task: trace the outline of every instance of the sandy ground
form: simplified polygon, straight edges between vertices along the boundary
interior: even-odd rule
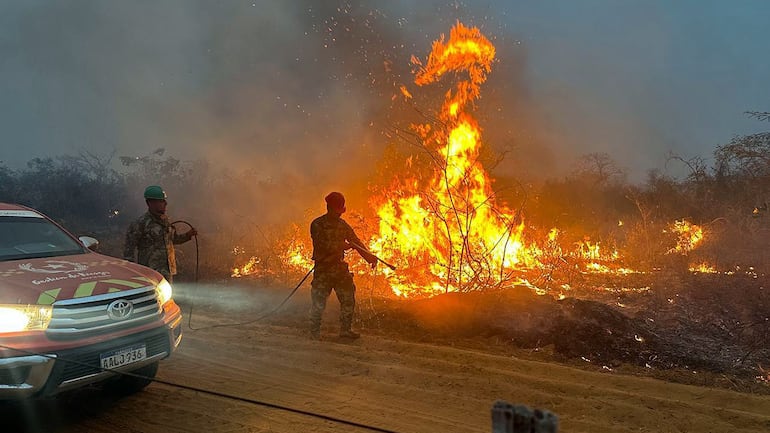
[[[322,341],[310,341],[298,327],[269,325],[259,321],[244,326],[210,328],[192,331],[185,321],[185,335],[180,349],[169,359],[162,362],[159,380],[236,397],[230,398],[159,383],[152,384],[141,393],[122,398],[110,397],[93,388],[64,394],[54,399],[0,405],[4,432],[158,432],[360,432],[373,430],[322,417],[357,423],[393,432],[491,432],[491,408],[496,399],[549,410],[560,416],[560,432],[770,432],[770,398],[716,389],[668,383],[652,379],[589,371],[553,364],[457,348],[405,342],[379,336],[366,335],[354,342],[339,340],[328,328]],[[225,316],[199,308],[194,315],[193,328],[234,321],[246,321],[255,316],[246,308],[230,308]],[[252,306],[260,301],[246,302],[220,295],[221,302]],[[320,415],[319,417],[278,409],[274,405]],[[267,406],[244,401],[265,402]]]

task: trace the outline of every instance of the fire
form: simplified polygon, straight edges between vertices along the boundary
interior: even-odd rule
[[[685,255],[697,247],[704,238],[703,229],[699,226],[691,223],[685,220],[678,220],[669,226],[669,230],[673,233],[677,235],[677,245],[669,250],[667,253],[671,254],[675,253]]]
[[[283,255],[282,258],[290,265],[300,269],[311,269],[314,265],[310,257],[311,253],[305,245],[301,243],[293,243],[286,251]]]
[[[411,93],[410,93],[406,87],[402,85],[400,88],[400,90],[403,96],[408,99],[411,99],[412,97]]]
[[[293,224],[290,229],[290,233],[281,240],[261,256],[252,256],[244,265],[233,268],[231,272],[231,277],[238,278],[249,276],[258,277],[275,276],[279,271],[306,271],[312,268],[314,264],[311,258],[311,247],[304,242],[298,225]],[[237,256],[244,252],[242,248],[235,247],[233,253]],[[278,260],[270,260],[271,257],[277,257]]]
[[[231,277],[238,278],[243,277],[241,276],[251,275],[259,272],[260,269],[261,259],[253,256],[249,259],[247,263],[240,267],[234,267],[231,273]]]
[[[414,84],[425,86],[436,82],[446,75],[465,75],[446,95],[439,114],[441,126],[417,125],[413,127],[435,160],[433,177],[429,180],[413,179],[396,179],[392,187],[380,197],[373,198],[372,203],[379,218],[379,230],[369,246],[375,253],[398,266],[399,272],[385,271],[395,293],[402,296],[427,295],[452,291],[462,291],[494,286],[515,280],[514,273],[518,266],[534,263],[522,239],[524,221],[503,204],[496,202],[489,177],[479,161],[481,141],[481,132],[477,122],[469,113],[469,108],[480,95],[480,87],[485,81],[495,57],[495,48],[479,30],[457,23],[452,29],[448,40],[443,36],[435,42],[424,66],[415,57],[412,62],[419,67]]]
[[[580,251],[582,257],[589,260],[595,260],[601,257],[600,254],[600,243],[592,243],[589,238],[582,242],[578,242],[576,245],[579,252]]]
[[[690,272],[699,273],[717,273],[717,272],[716,268],[712,265],[705,263],[701,263],[693,266],[688,267]]]
[[[527,287],[540,294],[564,292],[569,286],[558,286],[558,273],[607,274],[622,275],[643,273],[625,267],[612,239],[598,235],[596,240],[584,235],[581,241],[573,242],[575,233],[568,233],[561,242],[562,232],[556,227],[547,232],[525,225],[524,217],[497,199],[490,178],[481,162],[482,132],[471,111],[495,59],[495,47],[477,28],[467,27],[458,22],[451,30],[448,40],[444,35],[434,43],[425,63],[413,56],[412,61],[417,67],[414,83],[420,88],[450,77],[457,80],[445,95],[437,116],[431,121],[412,125],[412,130],[420,140],[432,169],[426,170],[426,160],[414,155],[406,158],[404,173],[376,190],[369,202],[378,219],[355,228],[357,232],[370,238],[369,248],[382,259],[397,266],[396,271],[383,266],[378,268],[378,279],[383,275],[394,294],[403,297],[431,296],[442,293],[508,287],[515,285]],[[232,271],[232,277],[276,275],[282,272],[304,272],[313,268],[311,243],[306,230],[294,225],[291,233]],[[670,224],[667,231],[676,235],[677,244],[667,252],[687,255],[702,242],[704,235],[701,227],[683,220]],[[372,271],[364,264],[351,260],[351,271],[360,275]],[[399,90],[404,99],[413,103],[414,97],[404,85]],[[641,291],[650,289],[603,288],[603,290]],[[694,269],[700,272],[713,271],[704,264]],[[626,225],[621,219],[616,225],[622,229]],[[246,252],[236,248],[236,256]]]

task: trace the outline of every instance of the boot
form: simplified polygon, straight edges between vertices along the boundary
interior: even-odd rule
[[[353,339],[357,339],[360,338],[360,334],[356,333],[349,329],[345,330],[341,330],[339,336],[341,338]]]

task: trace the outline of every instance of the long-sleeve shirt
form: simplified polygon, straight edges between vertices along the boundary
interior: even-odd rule
[[[363,247],[363,243],[358,237],[352,228],[346,221],[339,217],[330,213],[326,213],[312,221],[310,228],[311,236],[313,244],[313,253],[312,257],[316,264],[316,270],[347,270],[347,265],[344,261],[344,251],[354,243]]]
[[[124,258],[154,269],[168,279],[177,273],[175,255],[174,244],[180,244],[190,240],[190,236],[178,234],[166,215],[154,215],[148,211],[136,220],[130,224],[126,234],[124,250]]]

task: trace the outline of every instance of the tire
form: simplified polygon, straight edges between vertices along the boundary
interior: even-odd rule
[[[109,393],[117,395],[128,395],[133,394],[142,390],[152,382],[158,371],[159,363],[158,361],[129,372],[132,374],[142,376],[140,377],[125,375],[120,375],[119,377],[106,381],[102,388]]]

